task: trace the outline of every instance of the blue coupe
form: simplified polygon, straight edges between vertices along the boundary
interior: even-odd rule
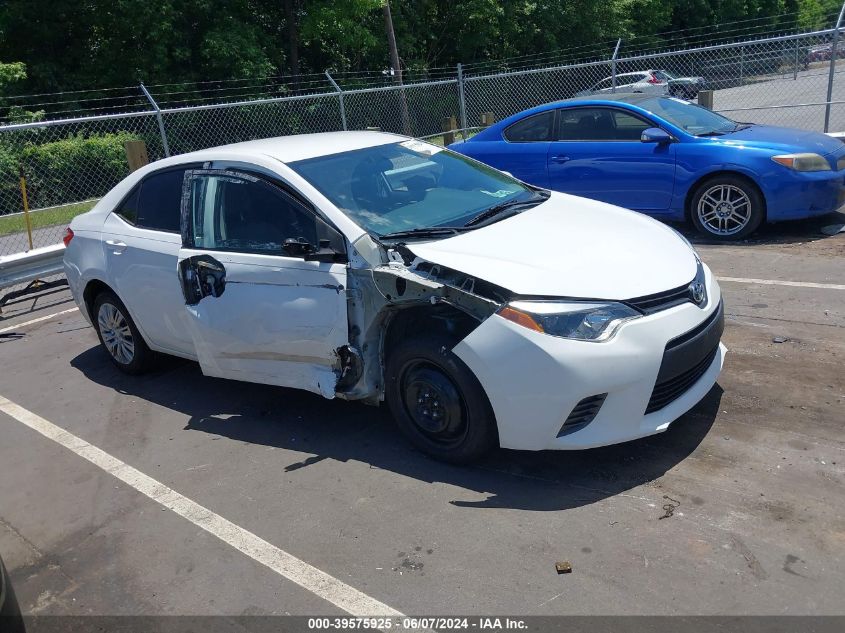
[[[681,99],[640,94],[622,94],[579,98],[546,104],[517,114],[487,128],[469,140],[452,144],[449,148],[507,172],[528,183],[625,207],[667,220],[690,221],[704,234],[720,240],[737,240],[752,234],[762,223],[804,218],[834,212],[845,199],[845,143],[820,133],[738,122]]]

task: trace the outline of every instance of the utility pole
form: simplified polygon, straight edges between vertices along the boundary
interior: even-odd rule
[[[407,100],[403,86],[402,73],[400,60],[396,43],[395,34],[389,0],[384,0],[383,11],[391,63],[393,81],[400,87],[400,108],[402,120],[403,133],[407,135],[411,135],[410,121]]]

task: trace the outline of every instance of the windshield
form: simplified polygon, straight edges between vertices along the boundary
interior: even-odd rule
[[[661,97],[644,100],[636,104],[691,134],[699,136],[719,135],[734,131],[740,127],[738,123],[712,111],[681,99]]]
[[[489,209],[542,199],[534,190],[503,173],[440,147],[416,140],[409,140],[294,162],[288,164],[359,225],[378,236],[394,233],[443,227],[464,227]]]

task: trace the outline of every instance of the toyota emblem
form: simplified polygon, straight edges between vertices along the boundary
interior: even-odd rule
[[[701,305],[704,301],[706,296],[705,285],[701,282],[697,281],[690,285],[690,294],[693,301],[696,305]]]

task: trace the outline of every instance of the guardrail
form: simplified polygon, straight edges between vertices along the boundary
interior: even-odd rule
[[[60,243],[6,256],[0,256],[0,289],[11,287],[30,282],[22,289],[12,291],[0,296],[0,309],[10,301],[19,297],[68,284],[64,278],[46,282],[41,280],[45,277],[62,273],[63,267],[64,244]]]

